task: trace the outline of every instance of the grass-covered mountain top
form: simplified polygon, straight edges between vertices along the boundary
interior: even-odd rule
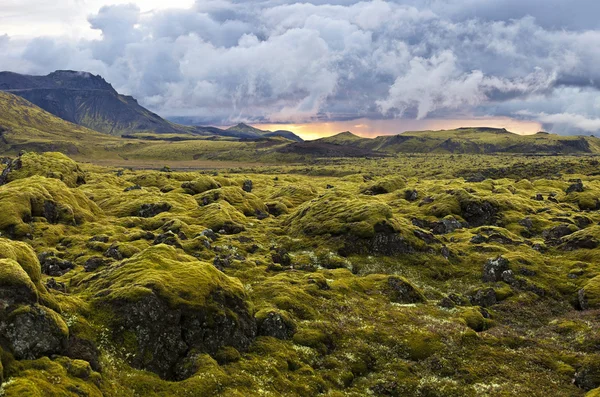
[[[544,133],[529,135],[519,135],[503,129],[481,127],[479,128],[461,128],[452,130],[430,131],[411,131],[396,135],[384,135],[373,138],[362,138],[349,132],[345,132],[329,137],[316,140],[313,144],[326,143],[356,147],[389,153],[451,153],[474,154],[509,153],[557,154],[600,153],[600,139],[586,136],[566,136]]]

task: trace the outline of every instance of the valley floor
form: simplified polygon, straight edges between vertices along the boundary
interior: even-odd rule
[[[198,162],[162,164],[172,169],[150,170],[152,162],[91,164],[78,163],[59,153],[26,153],[7,162],[0,179],[0,395],[7,396],[493,396],[600,396],[600,169],[598,157],[547,156],[407,155],[375,159],[331,159],[291,165]]]

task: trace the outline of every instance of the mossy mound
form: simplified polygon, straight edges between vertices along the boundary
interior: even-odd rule
[[[151,217],[166,212],[174,214],[178,214],[188,212],[198,207],[193,198],[186,194],[173,192],[167,193],[163,193],[154,188],[149,189],[134,190],[127,192],[123,192],[107,190],[102,192],[94,193],[94,199],[107,215],[119,217]]]
[[[397,176],[388,176],[380,179],[361,189],[361,193],[371,195],[376,195],[390,193],[405,187],[406,186],[406,182],[405,178]]]
[[[301,204],[306,202],[316,197],[318,193],[312,186],[296,185],[285,185],[277,190],[276,192],[269,197],[269,200],[278,201],[282,203],[289,209],[294,208]]]
[[[211,177],[206,175],[202,175],[192,181],[184,182],[181,187],[193,195],[203,193],[209,190],[221,188],[221,184],[216,181]]]
[[[211,265],[184,254],[172,247],[163,244],[151,247],[116,266],[102,270],[99,277],[92,277],[84,282],[88,290],[96,296],[95,305],[104,322],[111,325],[113,339],[127,348],[132,365],[150,370],[166,378],[181,378],[181,373],[176,369],[191,349],[214,354],[223,346],[232,346],[239,349],[246,349],[256,334],[255,320],[250,313],[244,290],[239,281],[226,276]]]
[[[328,235],[337,236],[341,235],[368,238],[375,236],[376,232],[375,227],[384,223],[395,229],[400,229],[399,224],[393,219],[392,210],[387,204],[373,199],[358,199],[347,194],[342,194],[337,193],[327,193],[315,200],[303,204],[285,220],[284,224],[288,226],[291,233],[297,235],[307,235],[311,236]]]
[[[40,264],[32,249],[27,244],[8,240],[0,238],[0,332],[1,336],[0,343],[17,358],[31,359],[61,352],[65,348],[68,335],[68,329],[61,317],[50,308],[37,304],[40,302],[54,308],[58,307],[41,283]]]
[[[245,228],[245,224],[247,220],[243,213],[239,211],[226,201],[220,201],[220,202],[209,204],[199,209],[196,218],[197,222],[216,232],[220,232],[222,231],[228,234],[234,234],[242,232]]]
[[[41,288],[41,269],[39,261],[35,252],[28,244],[21,242],[14,241],[3,238],[0,238],[0,258],[10,259],[18,263],[22,270],[26,273],[28,277],[36,286],[36,288]]]
[[[199,205],[204,206],[223,201],[228,203],[242,213],[247,216],[265,215],[268,211],[267,207],[262,201],[262,200],[252,193],[248,193],[239,187],[235,186],[229,186],[221,188],[210,190],[202,194],[195,196],[195,198]]]
[[[81,169],[77,163],[61,153],[54,152],[38,153],[28,152],[11,161],[6,167],[0,177],[0,185],[13,181],[34,176],[41,176],[60,180],[69,187],[73,188],[85,183],[85,174]]]
[[[29,234],[31,229],[29,223],[43,217],[48,223],[72,225],[79,225],[86,221],[94,220],[102,214],[101,210],[79,190],[70,189],[61,181],[38,176],[15,180],[0,188],[0,206],[3,210],[0,216],[0,229],[17,238]]]
[[[583,288],[579,291],[578,296],[579,304],[582,309],[600,309],[600,276],[596,276],[587,282]]]
[[[7,343],[9,350],[17,359],[36,359],[45,356],[60,353],[66,350],[69,333],[68,327],[62,318],[55,312],[52,309],[36,304],[19,307],[7,313],[6,311],[0,314],[0,333],[4,335],[4,339]]]
[[[100,397],[104,395],[97,386],[101,378],[99,374],[92,371],[87,363],[62,357],[52,360],[46,356],[37,360],[16,362],[10,370],[18,375],[11,377],[10,381],[2,385],[2,395],[8,397],[14,397],[29,396],[33,397],[52,396],[69,396],[73,395],[93,397]]]
[[[36,287],[29,276],[17,261],[10,259],[0,259],[0,304],[3,309],[12,305],[19,304],[31,304],[38,301],[38,295]]]
[[[341,255],[346,256],[354,254],[369,254],[390,256],[426,250],[428,245],[438,242],[436,238],[429,233],[420,230],[405,220],[399,220],[394,217],[390,206],[373,198],[357,198],[350,195],[334,192],[324,194],[319,198],[303,204],[283,222],[291,235],[300,236],[310,236],[335,237],[338,244],[343,246],[338,250]]]

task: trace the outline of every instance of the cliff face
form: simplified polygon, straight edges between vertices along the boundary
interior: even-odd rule
[[[139,105],[136,100],[132,97],[119,94],[112,86],[101,77],[86,72],[66,71],[57,71],[45,76],[30,76],[7,72],[0,73],[0,90],[7,91],[24,98],[45,110],[63,119],[106,134],[117,135],[146,131],[161,133],[184,133],[191,132],[191,128],[171,123],[152,112]]]

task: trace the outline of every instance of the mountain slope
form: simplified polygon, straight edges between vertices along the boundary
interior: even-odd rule
[[[200,133],[193,128],[174,124],[164,119],[139,105],[133,97],[119,94],[112,86],[101,77],[84,72],[66,71],[57,71],[45,76],[30,76],[7,72],[0,72],[0,90],[6,91],[22,97],[51,113],[63,119],[107,134],[118,135],[143,131],[149,131],[161,133]]]
[[[270,137],[268,138],[276,137],[280,137],[296,142],[303,142],[304,140],[300,137],[291,131],[283,130],[277,130],[272,132],[268,131],[264,133],[263,134],[264,137]]]
[[[99,147],[106,148],[119,143],[121,140],[63,120],[49,113],[18,96],[5,92],[0,91],[0,153],[15,153],[21,150],[42,151],[58,151],[70,154],[82,154],[95,150]]]
[[[231,127],[230,127],[224,131],[221,135],[238,137],[239,138],[258,138],[265,137],[269,138],[280,137],[293,141],[298,142],[303,142],[303,139],[291,131],[281,130],[274,131],[262,130],[249,125],[244,123],[240,123],[236,125]]]
[[[511,153],[571,154],[600,153],[600,139],[594,137],[580,136],[563,136],[551,134],[520,135],[512,133],[504,129],[482,128],[461,128],[453,130],[405,132],[401,134],[379,136],[372,139],[359,137],[349,132],[340,133],[334,136],[313,141],[315,146],[326,143],[367,149],[380,152],[391,153],[449,153],[478,154]]]

